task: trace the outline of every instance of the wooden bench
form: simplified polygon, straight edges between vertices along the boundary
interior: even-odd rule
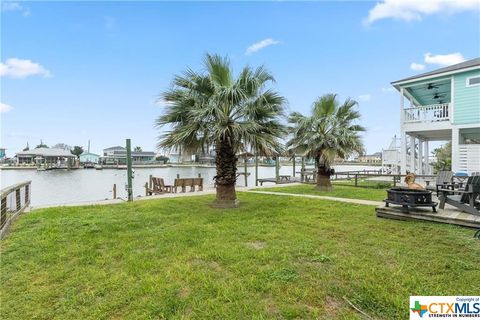
[[[178,192],[178,188],[181,188],[181,192],[186,192],[186,188],[190,186],[190,192],[194,192],[195,191],[195,187],[199,187],[197,188],[198,192],[203,190],[203,178],[177,178],[174,180],[173,191],[173,192],[177,193]]]

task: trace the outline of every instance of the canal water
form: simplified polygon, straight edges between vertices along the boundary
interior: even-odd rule
[[[62,170],[39,171],[22,169],[18,170],[8,170],[0,170],[0,184],[1,188],[28,180],[32,181],[31,206],[38,206],[75,203],[112,199],[112,188],[115,183],[117,187],[117,197],[127,198],[125,187],[127,170],[109,169],[98,170],[92,169]],[[166,184],[172,184],[178,173],[181,178],[197,177],[199,173],[204,179],[205,188],[213,188],[213,178],[215,174],[215,168],[201,167],[169,167],[165,168],[134,168],[133,189],[134,197],[146,195],[144,186],[150,175],[164,178]],[[336,171],[369,170],[378,170],[380,167],[352,165],[340,165],[334,167]],[[258,167],[259,178],[270,178],[275,176],[275,167]],[[252,187],[255,183],[255,167],[248,167],[249,174],[248,179],[248,185]],[[280,174],[293,175],[293,166],[280,166]],[[237,180],[237,185],[244,186],[244,177],[240,176]],[[243,173],[243,167],[239,165],[238,171]],[[297,166],[297,172],[301,168]]]

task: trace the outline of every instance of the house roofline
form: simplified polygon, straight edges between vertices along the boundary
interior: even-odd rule
[[[480,71],[480,65],[476,66],[449,71],[443,72],[440,72],[432,74],[429,73],[424,76],[419,75],[419,76],[408,78],[401,80],[391,82],[391,85],[395,87],[398,91],[401,85],[419,81],[424,80],[446,76],[447,76],[459,73],[471,71],[479,69]]]

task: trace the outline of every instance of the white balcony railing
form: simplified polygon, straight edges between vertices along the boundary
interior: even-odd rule
[[[443,103],[445,104],[440,104],[420,106],[409,108],[404,109],[404,119],[405,123],[418,123],[429,122],[448,121],[450,118],[449,109],[450,103]]]

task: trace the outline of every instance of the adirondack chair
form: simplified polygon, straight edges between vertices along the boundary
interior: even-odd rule
[[[451,171],[440,171],[437,176],[436,179],[435,185],[435,189],[434,189],[438,198],[440,194],[439,189],[444,188],[451,186],[453,178],[453,172]],[[428,188],[427,186],[427,189],[433,189],[433,185],[432,187]]]
[[[480,201],[477,200],[480,194],[480,176],[469,176],[465,185],[465,189],[460,189],[454,190],[446,188],[444,189],[438,189],[441,193],[440,200],[440,204],[439,208],[444,210],[445,202],[453,206],[471,214],[480,215]]]
[[[161,185],[161,181],[162,179],[154,177],[152,177],[152,187],[151,189],[147,189],[147,193],[148,192],[151,194],[158,194],[163,193],[163,191]]]
[[[159,183],[160,189],[162,192],[168,193],[172,193],[172,186],[170,185],[165,185],[164,180],[163,178],[157,178],[159,179]]]

